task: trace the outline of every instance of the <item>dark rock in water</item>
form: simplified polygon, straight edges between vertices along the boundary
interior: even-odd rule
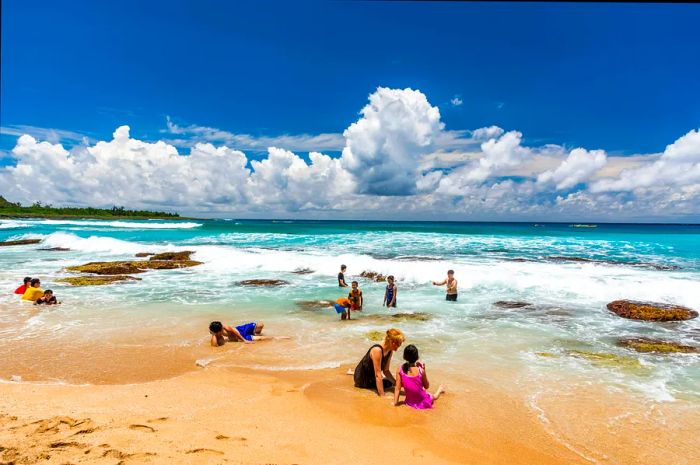
[[[57,247],[53,247],[49,248],[40,248],[36,250],[45,251],[70,251],[70,249],[69,248]]]
[[[523,308],[524,307],[532,306],[532,304],[527,302],[515,301],[498,301],[493,303],[493,305],[500,308],[509,309]]]
[[[562,256],[549,256],[545,258],[550,261],[561,262],[592,263],[628,266],[642,268],[649,268],[664,271],[677,270],[681,267],[674,265],[664,265],[652,263],[640,262],[627,262],[616,260],[592,259],[582,257]]]
[[[523,258],[507,258],[506,261],[517,262],[521,262],[519,263],[526,262],[534,262],[535,260]]]
[[[645,302],[625,300],[618,300],[607,304],[608,310],[624,318],[648,321],[680,321],[692,319],[698,317],[698,312],[685,307],[670,304]]]
[[[152,261],[158,260],[173,261],[183,261],[190,260],[190,257],[193,251],[181,251],[177,252],[169,252],[154,254],[148,259]]]
[[[66,271],[88,273],[102,275],[122,275],[140,273],[154,269],[175,269],[196,266],[202,264],[200,262],[189,260],[172,261],[164,260],[157,260],[155,261],[126,261],[104,262],[92,262],[82,265],[67,267]]]
[[[280,286],[289,284],[289,282],[283,280],[267,279],[254,279],[250,280],[245,280],[237,282],[239,285],[248,286]]]
[[[136,257],[145,257],[155,255],[155,253],[142,252],[140,253],[135,254]]]
[[[105,285],[123,281],[134,281],[141,280],[141,278],[136,278],[131,276],[121,275],[113,275],[109,276],[85,276],[61,278],[54,280],[57,282],[70,284],[74,286],[82,286]]]
[[[21,245],[36,244],[41,242],[41,239],[20,239],[22,240],[4,241],[0,242],[0,246],[12,246]]]
[[[376,282],[385,282],[387,278],[383,275],[377,272],[371,271],[364,271],[360,273],[360,277],[367,278],[365,279],[370,279]]]
[[[291,272],[294,274],[302,275],[314,273],[314,270],[313,270],[309,268],[298,268]]]
[[[683,345],[675,342],[665,341],[655,339],[638,337],[640,338],[624,338],[617,341],[618,346],[632,349],[638,352],[649,353],[698,353],[698,347]]]
[[[307,300],[305,301],[296,301],[295,303],[300,309],[307,310],[321,310],[333,307],[334,302],[326,300]]]
[[[395,258],[396,260],[405,261],[438,261],[442,260],[442,259],[438,257],[424,256],[400,256]]]
[[[385,314],[374,314],[368,315],[364,317],[359,317],[365,320],[371,320],[384,323],[391,322],[420,321],[427,321],[431,319],[432,315],[428,313],[420,312],[414,313],[407,313]]]

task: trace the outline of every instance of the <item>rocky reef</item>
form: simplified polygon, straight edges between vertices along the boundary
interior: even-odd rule
[[[262,286],[269,287],[280,286],[289,284],[289,282],[284,280],[270,279],[252,279],[248,280],[239,281],[237,284],[244,286]]]
[[[617,341],[618,346],[632,349],[638,352],[647,353],[698,353],[698,347],[689,346],[674,342],[655,339],[638,337],[639,338],[624,338]]]
[[[492,303],[495,307],[507,309],[514,309],[532,306],[532,304],[527,302],[515,301],[499,301]]]
[[[22,239],[20,240],[4,241],[0,242],[0,246],[10,246],[23,245],[36,244],[41,242],[41,239]]]
[[[196,266],[201,264],[201,262],[190,260],[151,260],[147,261],[125,261],[103,262],[92,262],[82,265],[67,267],[66,270],[72,272],[88,273],[102,275],[120,275],[142,273],[151,270],[176,269]]]
[[[639,369],[643,368],[639,360],[633,357],[627,357],[605,352],[593,352],[577,350],[569,350],[568,353],[571,356],[588,360],[594,365],[602,367],[613,368]]]
[[[162,260],[167,261],[189,261],[192,253],[195,253],[192,251],[181,251],[177,252],[169,252],[154,254],[149,258],[149,261],[158,261]]]
[[[135,281],[140,280],[140,278],[124,275],[109,275],[107,276],[88,276],[68,277],[56,279],[55,282],[66,283],[75,286],[83,286],[106,285],[117,282],[128,281]]]
[[[314,273],[314,270],[309,268],[298,268],[291,272],[294,274],[302,275]]]
[[[372,280],[376,282],[384,282],[386,281],[386,277],[380,273],[372,271],[368,271],[366,270],[362,272],[361,272],[359,276],[368,279]]]
[[[321,310],[333,307],[334,302],[326,300],[303,300],[301,301],[296,301],[295,304],[298,307],[303,310],[315,311],[316,310]]]
[[[698,312],[686,307],[670,304],[646,302],[627,300],[617,300],[607,304],[607,309],[621,317],[630,319],[648,321],[680,321],[692,319],[698,317]]]

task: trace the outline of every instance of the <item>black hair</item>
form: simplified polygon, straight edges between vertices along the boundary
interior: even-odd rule
[[[454,274],[454,270],[448,270],[447,273],[450,274]]]
[[[32,279],[31,277],[25,277],[23,281],[25,285],[28,283],[29,283],[33,280]]]
[[[341,266],[341,270],[344,269],[348,268],[345,266],[347,265],[342,264]]]
[[[352,284],[358,284],[358,287],[359,285],[358,281],[352,281],[351,285]]]
[[[38,278],[32,278],[30,282],[32,286],[35,284],[36,284],[40,283],[40,279]]]
[[[393,275],[389,275],[388,277],[387,275],[387,280],[393,280],[391,281],[395,280],[394,276]]]
[[[213,333],[217,333],[221,331],[222,331],[223,327],[222,323],[219,321],[212,321],[209,326],[209,330]]]
[[[49,293],[53,294],[53,291],[50,289],[48,289],[44,291],[45,295],[47,293]]]
[[[419,355],[418,350],[416,346],[412,344],[406,346],[403,353],[403,357],[406,362],[402,366],[404,373],[408,374],[411,367],[415,366],[416,361],[419,359]]]

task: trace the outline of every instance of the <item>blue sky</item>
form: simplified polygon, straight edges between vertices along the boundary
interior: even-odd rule
[[[375,2],[252,2],[194,1],[53,2],[5,0],[2,14],[2,91],[0,148],[7,152],[15,146],[19,133],[53,128],[67,148],[77,143],[80,134],[92,141],[109,140],[116,127],[129,124],[131,137],[151,142],[163,138],[167,116],[178,126],[208,127],[255,137],[306,134],[339,134],[358,119],[369,95],[379,87],[419,89],[439,111],[445,130],[456,131],[492,126],[522,132],[522,145],[543,146],[547,144],[605,150],[608,155],[659,154],[669,144],[700,125],[700,7],[692,4],[607,4]],[[249,159],[264,157],[265,147],[246,150]],[[0,165],[16,165],[14,157],[3,156]],[[330,147],[322,151],[337,157],[341,147]]]

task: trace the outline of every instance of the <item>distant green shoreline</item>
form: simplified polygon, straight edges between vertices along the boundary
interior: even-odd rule
[[[43,205],[38,202],[30,206],[22,206],[21,204],[8,202],[4,197],[0,196],[0,218],[36,218],[59,219],[130,219],[134,220],[153,219],[191,219],[183,217],[176,213],[142,210],[128,210],[123,207],[115,207],[108,209],[86,207],[82,208],[76,207],[54,207],[50,205]]]

